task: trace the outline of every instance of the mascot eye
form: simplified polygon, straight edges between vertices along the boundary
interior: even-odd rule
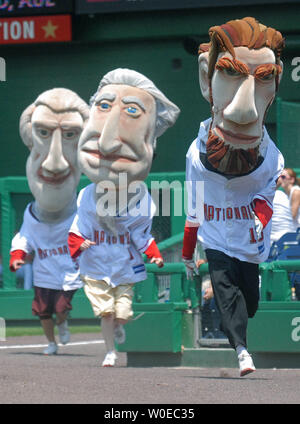
[[[270,73],[260,78],[258,78],[262,81],[271,81],[274,77],[274,73]]]
[[[241,76],[241,73],[235,70],[236,69],[229,67],[231,68],[228,68],[224,69],[224,72],[229,76]]]
[[[129,113],[135,114],[137,111],[137,109],[133,107],[128,107],[127,110]]]
[[[111,109],[111,104],[107,103],[109,102],[103,101],[97,106],[101,109],[99,110],[107,111]]]
[[[38,127],[37,132],[42,138],[47,138],[51,135],[51,131],[45,128],[39,128]]]
[[[63,134],[64,138],[69,139],[69,140],[75,138],[77,134],[77,132],[75,131],[70,130],[68,131],[64,131]]]
[[[129,115],[134,118],[136,118],[140,116],[141,112],[139,108],[134,106],[129,106],[125,108],[125,112]]]

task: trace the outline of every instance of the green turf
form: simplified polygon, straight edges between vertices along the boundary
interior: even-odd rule
[[[43,335],[44,333],[41,327],[35,326],[37,327],[7,327],[6,330],[6,338],[9,337],[26,336],[39,335]],[[99,333],[101,329],[102,328],[98,325],[86,326],[88,325],[79,325],[77,326],[69,326],[69,329],[71,334],[83,333]],[[55,327],[55,334],[57,334],[57,330]]]

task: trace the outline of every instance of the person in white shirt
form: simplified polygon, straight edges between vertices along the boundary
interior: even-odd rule
[[[277,190],[274,199],[274,212],[272,217],[272,221],[271,242],[276,241],[283,235],[288,232],[296,232],[300,225],[300,181],[293,168],[285,168],[279,178],[278,185],[283,190]]]
[[[26,173],[30,189],[35,199],[25,210],[23,223],[20,230],[12,240],[10,266],[11,271],[17,271],[25,262],[27,255],[34,254],[33,265],[33,281],[35,295],[32,304],[33,315],[38,315],[49,345],[44,351],[45,355],[56,354],[58,349],[54,333],[54,324],[53,315],[55,315],[61,343],[66,344],[70,337],[67,321],[68,312],[72,309],[71,301],[74,294],[82,285],[79,275],[78,264],[71,258],[67,243],[68,232],[76,212],[76,191],[80,176],[80,172],[77,163],[77,147],[80,135],[89,116],[89,109],[87,104],[73,91],[63,88],[55,88],[44,92],[29,106],[23,112],[20,119],[20,134],[23,141],[30,151],[26,166]]]
[[[193,255],[197,238],[205,250],[215,298],[221,317],[222,330],[228,338],[232,348],[236,349],[241,377],[256,370],[252,360],[247,350],[247,328],[248,318],[254,316],[258,307],[259,295],[259,273],[258,264],[267,258],[270,246],[270,221],[272,214],[272,204],[277,180],[283,169],[283,157],[270,138],[264,125],[266,113],[274,98],[282,73],[282,65],[280,55],[284,42],[281,34],[273,28],[268,28],[251,17],[229,21],[230,22],[209,28],[210,43],[199,46],[199,77],[202,94],[210,102],[212,117],[201,123],[198,137],[191,145],[187,153],[186,172],[186,180],[194,183],[201,180],[204,184],[202,204],[204,211],[189,212],[185,226],[182,255],[189,279],[193,277],[194,265]],[[195,204],[195,190],[190,190],[189,196],[194,200],[188,204]]]
[[[70,230],[69,245],[72,257],[80,256],[80,271],[84,285],[85,292],[91,303],[95,315],[101,317],[101,327],[107,350],[102,366],[114,366],[117,358],[114,342],[121,343],[125,342],[125,331],[124,326],[132,316],[133,284],[146,279],[146,271],[141,253],[145,253],[158,267],[163,266],[163,260],[151,232],[152,219],[155,211],[155,207],[144,182],[150,170],[157,137],[163,134],[177,119],[179,110],[147,77],[133,70],[120,68],[107,73],[101,80],[97,91],[91,101],[90,119],[80,139],[78,150],[79,161],[82,171],[93,182],[79,194],[77,214]],[[111,208],[105,208],[106,200]]]
[[[275,193],[273,204],[273,210],[271,232],[271,244],[279,240],[284,234],[296,232],[300,224],[296,223],[293,219],[291,211],[291,206],[289,196],[282,190],[278,188]]]

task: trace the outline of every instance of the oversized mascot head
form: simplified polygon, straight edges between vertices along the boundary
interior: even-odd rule
[[[48,212],[58,212],[64,209],[74,197],[80,177],[80,171],[77,165],[77,149],[80,136],[89,115],[88,105],[73,91],[63,88],[55,88],[44,92],[29,106],[23,112],[20,119],[20,135],[24,143],[30,151],[26,166],[27,179],[32,193],[40,208]]]
[[[168,128],[174,124],[179,114],[179,109],[155,86],[153,82],[143,75],[133,70],[119,68],[107,73],[101,80],[97,91],[91,100],[90,118],[81,136],[78,148],[79,162],[83,173],[95,184],[110,180],[119,189],[119,174],[126,174],[128,183],[145,180],[150,170],[157,137],[161,136]]]
[[[210,42],[199,46],[199,74],[200,86],[203,96],[211,103],[212,120],[207,143],[207,157],[212,166],[221,173],[235,175],[243,175],[254,169],[257,164],[259,155],[259,147],[263,138],[263,127],[267,111],[274,99],[281,78],[283,66],[280,57],[284,44],[284,40],[281,33],[260,23],[252,17],[247,17],[242,19],[232,20],[223,25],[211,27],[209,30]]]

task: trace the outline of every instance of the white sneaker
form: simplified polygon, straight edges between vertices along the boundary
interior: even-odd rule
[[[116,326],[114,330],[114,338],[116,343],[119,344],[123,344],[125,342],[126,338],[126,333],[123,325],[120,324]]]
[[[59,325],[57,325],[58,329],[59,337],[61,343],[65,345],[66,344],[70,341],[70,332],[69,332],[67,320],[64,321],[64,322]]]
[[[246,375],[255,371],[256,369],[253,363],[251,355],[246,353],[241,353],[238,357],[239,362],[240,376],[242,377]]]
[[[44,349],[43,354],[46,355],[53,355],[57,353],[58,349],[57,344],[54,342],[50,342],[47,347],[48,348]]]
[[[111,351],[107,353],[103,362],[102,361],[102,366],[105,367],[113,367],[115,364],[115,360],[116,362],[117,357],[116,353],[113,351]]]

